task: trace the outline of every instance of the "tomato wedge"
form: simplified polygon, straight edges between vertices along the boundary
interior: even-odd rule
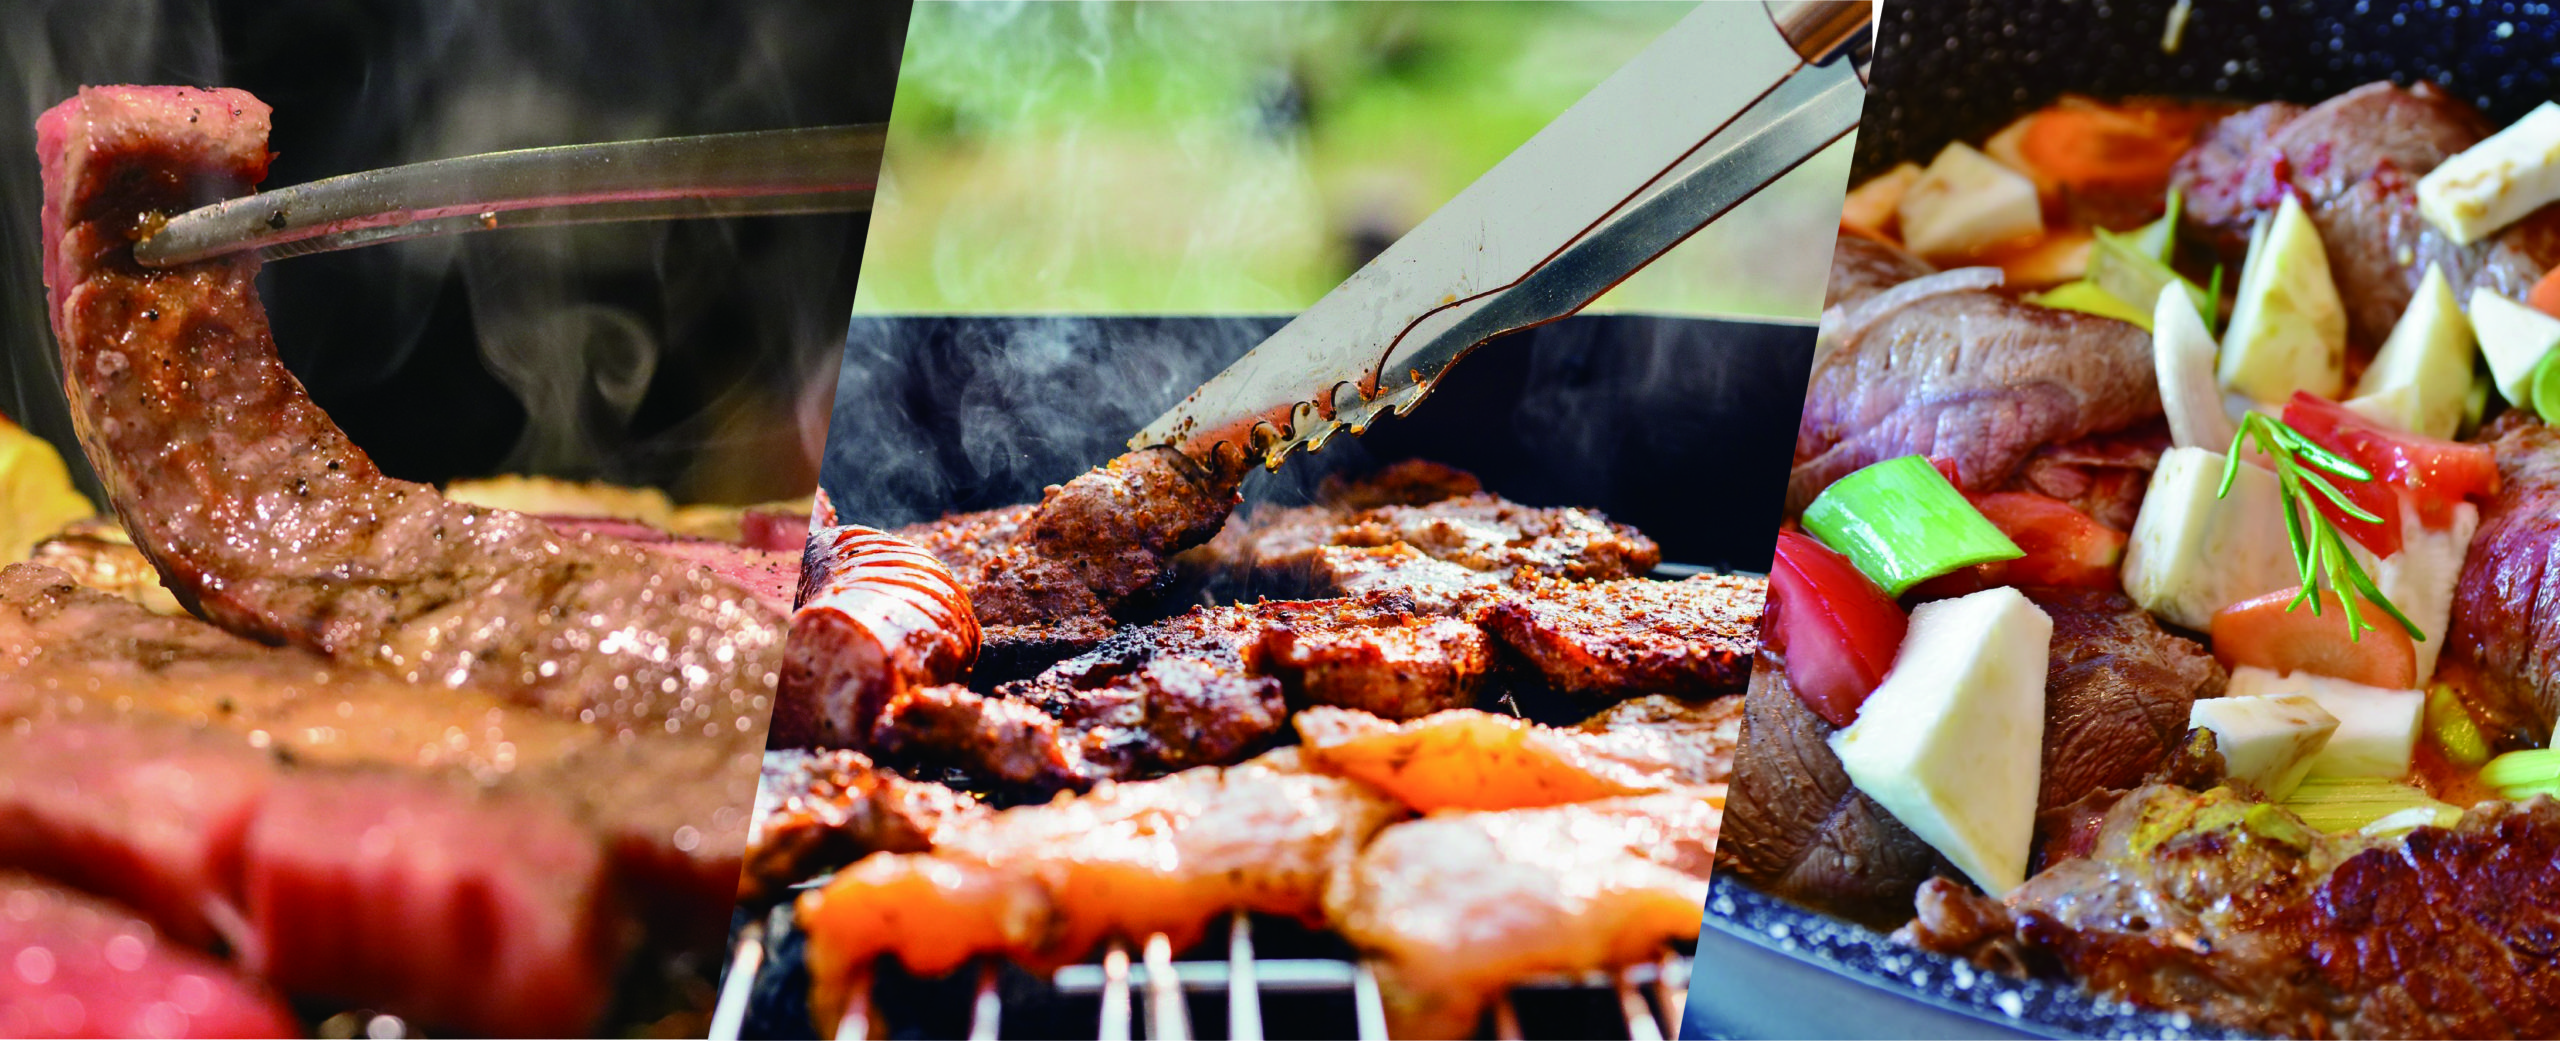
[[[2485,499],[2498,491],[2500,479],[2493,451],[2488,446],[2438,439],[2384,428],[2338,404],[2305,392],[2297,392],[2287,405],[2283,418],[2290,427],[2374,472],[2376,483],[2394,486],[2407,493],[2422,525],[2436,529],[2450,525],[2454,507],[2467,499]],[[2367,547],[2386,557],[2398,548],[2396,500],[2380,499],[2393,509],[2384,511],[2358,498],[2358,504],[2384,517],[2392,534],[2389,551],[2366,541]],[[2354,536],[2357,528],[2373,529],[2374,525],[2348,521],[2340,529]],[[2354,482],[2343,482],[2340,489],[2355,499]]]
[[[2368,620],[2383,623],[2351,641],[2343,606],[2334,590],[2320,591],[2321,611],[2316,616],[2307,603],[2287,612],[2286,607],[2300,592],[2296,587],[2243,601],[2216,612],[2209,626],[2213,653],[2228,667],[2255,666],[2283,673],[2306,672],[2389,689],[2409,689],[2415,685],[2416,649],[2408,634],[2370,604],[2358,606]]]
[[[2032,492],[1996,492],[1968,496],[1977,509],[2026,553],[2022,558],[1980,565],[1988,585],[2112,587],[2118,582],[2118,570],[2128,537],[2060,499]]]
[[[1770,644],[1785,658],[1789,682],[1808,708],[1836,727],[1844,727],[1855,721],[1858,709],[1889,671],[1907,630],[1908,618],[1901,608],[1847,559],[1801,531],[1785,530],[1779,534],[1769,594]]]

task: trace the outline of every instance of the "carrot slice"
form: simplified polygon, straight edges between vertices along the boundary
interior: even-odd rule
[[[2065,185],[2077,189],[2099,187],[2138,190],[2166,185],[2171,168],[2191,144],[2196,120],[2189,114],[2152,106],[2118,107],[2085,102],[2059,105],[2036,114],[2019,141],[2020,153],[2040,170]]]
[[[2343,605],[2334,591],[2320,591],[2320,612],[2315,615],[2308,604],[2286,611],[2299,589],[2286,589],[2234,604],[2216,613],[2209,625],[2214,655],[2228,667],[2255,666],[2281,673],[2306,672],[2384,688],[2409,689],[2415,686],[2416,649],[2410,637],[2373,606],[2360,607],[2369,622],[2379,618],[2383,624],[2351,641]]]
[[[2554,268],[2539,279],[2529,291],[2526,303],[2533,308],[2547,314],[2560,316],[2560,268]]]

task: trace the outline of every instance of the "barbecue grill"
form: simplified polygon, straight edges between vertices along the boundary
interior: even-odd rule
[[[1248,482],[1247,502],[1295,502],[1326,472],[1421,457],[1474,471],[1490,490],[1533,505],[1591,506],[1648,533],[1672,560],[1657,576],[1766,569],[1814,331],[1808,324],[1604,314],[1576,317],[1496,341],[1457,368],[1423,408]],[[1118,453],[1124,432],[1278,327],[1281,317],[1145,318],[916,317],[856,319],[838,389],[825,484],[846,519],[887,525],[1032,500],[1043,485]],[[943,979],[918,979],[884,963],[845,1021],[820,1028],[837,1036],[1386,1037],[1377,976],[1342,939],[1284,919],[1237,914],[1195,949],[1177,952],[1162,936],[1123,938],[1089,960],[1043,976],[986,959]],[[1518,981],[1488,1016],[1493,1036],[1673,1036],[1690,978],[1686,951],[1670,950],[1614,972]],[[800,1036],[810,1032],[800,937],[785,906],[741,909],[713,1038]],[[1015,392],[1060,415],[1011,454],[960,450],[987,438],[958,407],[965,378],[974,407],[1001,409]],[[1006,358],[1036,339],[1065,370],[1125,381],[1120,399],[1008,384]],[[1524,714],[1548,723],[1576,720],[1579,706],[1522,704]],[[1048,471],[1020,465],[1024,457],[1055,457]]]

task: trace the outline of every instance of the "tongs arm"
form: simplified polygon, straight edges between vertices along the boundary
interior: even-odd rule
[[[135,246],[136,259],[149,266],[174,265],[256,248],[268,259],[432,235],[511,227],[591,222],[866,210],[869,206],[880,166],[884,126],[865,124],[534,148],[437,160],[334,177],[236,198],[176,216]]]

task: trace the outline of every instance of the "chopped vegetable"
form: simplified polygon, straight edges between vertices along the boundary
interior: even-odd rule
[[[2020,141],[2020,151],[2029,163],[2072,189],[2106,188],[2136,192],[2153,191],[2166,184],[2171,168],[2191,143],[2198,121],[2193,113],[2160,106],[2111,106],[2083,99],[2072,99],[2035,115]]]
[[[2462,767],[2477,767],[2489,761],[2491,751],[2487,739],[2464,705],[2458,692],[2448,685],[2437,685],[2428,691],[2424,714],[2424,723],[2429,739],[2451,764]]]
[[[2309,769],[2310,777],[2406,777],[2410,772],[2425,699],[2421,691],[2374,687],[2329,677],[2304,674],[2281,675],[2263,668],[2245,666],[2232,669],[2227,696],[2297,693],[2309,696],[2340,723]]]
[[[2526,302],[2529,306],[2545,314],[2560,317],[2560,267],[2556,267],[2542,275],[2529,291]]]
[[[2475,349],[2471,326],[2440,267],[2431,263],[2409,306],[2356,386],[2357,397],[2375,396],[2399,390],[2411,396],[2409,423],[2400,429],[2434,438],[2451,438],[2461,425],[2463,400],[2472,383]]]
[[[1901,607],[1856,569],[1848,560],[1802,532],[1781,531],[1772,568],[1768,612],[1771,648],[1785,657],[1789,683],[1808,707],[1834,726],[1846,726],[1856,719],[1860,705],[1884,678],[1904,640],[1908,620]]]
[[[2189,727],[2211,730],[2229,776],[2249,782],[2273,799],[2282,800],[2295,789],[2338,726],[2338,720],[2305,694],[2202,698],[2192,704]]]
[[[2045,292],[2026,296],[2028,302],[2055,309],[2078,311],[2128,322],[2149,330],[2152,317],[2092,282],[2084,279],[2063,284]]]
[[[2400,553],[2368,562],[2376,585],[2423,633],[2448,633],[2454,597],[2472,536],[2479,526],[2479,508],[2469,503],[2457,504],[2447,525],[2433,528],[2422,524],[2406,493],[2401,498],[2403,544]],[[2439,638],[2418,640],[2416,674],[2421,684],[2431,679],[2447,640]]]
[[[2298,609],[2305,603],[2298,589],[2285,589],[2236,603],[2214,614],[2210,629],[2213,654],[2228,667],[2254,666],[2282,674],[2303,673],[2332,677],[2375,687],[2408,688],[2417,682],[2415,644],[2407,634],[2392,628],[2373,630],[2367,638],[2349,638],[2347,618],[2334,591],[2323,590],[2318,594],[2330,610],[2318,612]]]
[[[1835,482],[1803,510],[1804,529],[1850,560],[1890,595],[1898,597],[1916,583],[1972,565],[2019,558],[2024,552],[1995,526],[1925,458],[1913,454],[1872,464]]]
[[[2229,444],[2236,433],[2214,375],[2216,343],[2194,300],[2184,293],[2160,293],[2152,322],[2155,367],[2162,403],[2175,446],[2217,450]]]
[[[2037,803],[2051,619],[2015,588],[2001,587],[1918,606],[1911,618],[1910,637],[1855,724],[1832,735],[1830,744],[1854,784],[1996,898],[2024,880]]]
[[[2172,188],[2167,195],[2164,215],[2130,233],[2128,237],[2142,254],[2163,265],[2171,264],[2175,256],[2176,230],[2183,211],[2183,196],[2180,190]]]
[[[2385,429],[2334,403],[2300,393],[2285,407],[2284,422],[2302,435],[2373,473],[2376,482],[2407,492],[2422,525],[2438,529],[2450,524],[2457,506],[2468,500],[2485,500],[2496,493],[2500,480],[2494,453],[2490,446],[2451,441]]]
[[[1848,192],[1844,204],[1841,223],[1878,238],[1884,237],[1906,192],[1921,177],[1922,171],[1917,164],[1905,161]]]
[[[2307,778],[2282,804],[2313,828],[2336,834],[2358,831],[2390,820],[2389,830],[2428,825],[2447,826],[2460,818],[2459,809],[2435,799],[2420,788],[2393,780],[2358,777]],[[2399,818],[2400,814],[2414,814],[2408,818]]]
[[[2122,577],[2126,594],[2146,610],[2185,629],[2208,630],[2213,614],[2232,603],[2300,584],[2299,574],[2288,548],[2282,489],[2274,473],[2252,464],[2228,472],[2225,454],[2200,447],[2175,447],[2163,454],[2152,475],[2126,551]]]
[[[2320,505],[2334,506],[2350,519],[2380,524],[2381,518],[2350,501],[2322,472],[2352,482],[2371,482],[2373,473],[2304,436],[2282,421],[2254,411],[2244,416],[2230,453],[2219,494],[2227,493],[2238,473],[2243,442],[2252,441],[2271,460],[2282,496],[2281,511],[2299,580],[2297,595],[2319,612],[2324,601],[2312,596],[2324,571],[2331,588],[2361,594],[2344,596],[2339,603],[2346,618],[2351,642],[2369,628],[2356,604],[2363,599],[2381,608],[2413,638],[2424,639],[2423,633],[2377,586]]]
[[[2560,749],[2546,748],[2505,753],[2490,760],[2480,771],[2480,780],[2507,799],[2519,800],[2538,795],[2560,796]]]
[[[2032,181],[1960,141],[1944,148],[1902,197],[1896,210],[1905,246],[1926,257],[1967,256],[2043,232],[2041,204]]]
[[[2457,244],[2468,246],[2560,198],[2560,107],[2547,100],[2513,124],[2445,160],[2418,180],[2417,195],[2419,214]]]
[[[2033,492],[1992,492],[1968,497],[1980,513],[2023,552],[2019,558],[1979,565],[1985,585],[2114,587],[2128,535],[2102,524],[2067,502]]]
[[[2022,147],[2026,133],[2043,112],[2033,112],[2014,120],[1984,140],[1981,150],[2002,165],[2023,175],[2033,182],[2041,198],[2050,201],[2060,194],[2062,183],[2053,176],[2037,167],[2025,154]]]
[[[2560,351],[2555,351],[2538,364],[2532,378],[2529,393],[2535,413],[2547,422],[2554,422],[2556,416],[2560,416],[2560,359]]]
[[[2319,234],[2298,199],[2288,192],[2271,219],[2257,227],[2239,278],[2235,308],[2223,343],[2219,374],[2223,386],[2261,402],[2276,403],[2300,389],[2335,398],[2343,388],[2346,327],[2345,314]]]
[[[2163,292],[2175,288],[2187,293],[2201,313],[2218,308],[2218,301],[2207,295],[2205,290],[2179,275],[2137,238],[2097,229],[2094,234],[2088,279],[2119,299],[2148,315]]]
[[[1996,258],[2008,284],[2021,287],[2056,286],[2070,282],[2086,274],[2094,240],[2092,234],[2084,229],[2058,229],[2034,241],[2029,247],[1999,254]]]
[[[2475,287],[2469,300],[2469,316],[2496,389],[2509,403],[2526,407],[2531,405],[2531,381],[2536,368],[2560,346],[2560,319],[2517,303],[2484,287]]]

